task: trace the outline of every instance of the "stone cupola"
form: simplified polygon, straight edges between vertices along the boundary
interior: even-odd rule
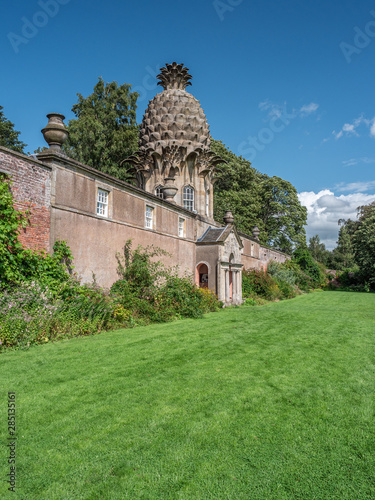
[[[209,127],[203,110],[198,100],[191,94],[186,91],[186,87],[191,85],[191,76],[185,66],[175,62],[162,68],[158,78],[163,91],[155,96],[150,102],[144,116],[140,130],[139,147],[139,152],[127,159],[133,166],[138,185],[147,191],[162,197],[164,185],[172,179],[177,190],[173,201],[178,204],[196,212],[209,219],[213,219],[213,185],[216,166],[224,161],[210,150],[210,138]]]

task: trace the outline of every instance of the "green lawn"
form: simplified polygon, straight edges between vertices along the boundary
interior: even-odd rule
[[[0,393],[1,469],[0,498],[45,499],[292,499],[375,499],[375,432],[374,409],[375,379],[375,294],[322,292],[260,307],[235,308],[208,315],[202,320],[190,320],[114,332],[34,347],[27,351],[10,352],[0,355]],[[8,493],[5,481],[8,472],[7,457],[6,401],[8,391],[16,391],[17,415],[17,461],[16,494]]]

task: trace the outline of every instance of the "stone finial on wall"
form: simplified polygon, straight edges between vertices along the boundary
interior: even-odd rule
[[[178,190],[179,189],[174,185],[175,179],[172,177],[168,177],[166,178],[165,179],[165,184],[162,189],[163,195],[165,200],[175,204],[176,203],[174,199],[175,196]]]
[[[51,113],[47,115],[49,121],[46,127],[42,131],[45,140],[48,144],[51,150],[60,151],[62,146],[68,138],[68,131],[64,123],[65,116],[61,114],[57,113]]]
[[[255,226],[252,231],[252,233],[255,239],[258,240],[259,240],[259,236],[260,232],[259,228],[256,226]]]
[[[234,217],[231,211],[226,211],[226,212],[223,219],[225,224],[233,224],[234,222]]]

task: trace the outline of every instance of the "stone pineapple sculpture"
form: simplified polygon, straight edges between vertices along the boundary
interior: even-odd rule
[[[181,203],[181,191],[185,185],[191,185],[197,192],[204,190],[212,193],[211,185],[214,179],[215,166],[224,161],[210,150],[210,135],[209,128],[205,114],[198,100],[191,94],[186,91],[186,87],[191,85],[189,70],[184,65],[173,62],[160,69],[158,85],[163,86],[163,91],[155,96],[150,102],[145,112],[140,130],[139,147],[139,152],[126,160],[133,165],[135,173],[139,186],[154,194],[156,188],[162,188],[168,178],[169,185],[173,178],[180,193],[177,197]]]

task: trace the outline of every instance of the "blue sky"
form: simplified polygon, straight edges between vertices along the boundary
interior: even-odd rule
[[[375,105],[373,85],[375,50],[375,3],[367,0],[318,0],[313,2],[304,0],[163,0],[140,0],[133,2],[122,0],[18,0],[4,5],[0,21],[2,72],[0,83],[0,101],[6,117],[14,123],[30,152],[45,143],[40,132],[47,122],[45,115],[50,112],[62,112],[68,120],[72,118],[71,107],[77,100],[77,93],[89,95],[100,75],[104,80],[131,83],[140,94],[137,117],[140,121],[149,100],[160,90],[155,79],[158,69],[167,62],[182,62],[191,70],[193,86],[188,88],[200,101],[209,122],[212,136],[223,141],[232,151],[245,157],[261,172],[282,177],[294,184],[309,212],[308,237],[317,233],[330,249],[335,245],[339,218],[354,218],[357,206],[375,200]]]

